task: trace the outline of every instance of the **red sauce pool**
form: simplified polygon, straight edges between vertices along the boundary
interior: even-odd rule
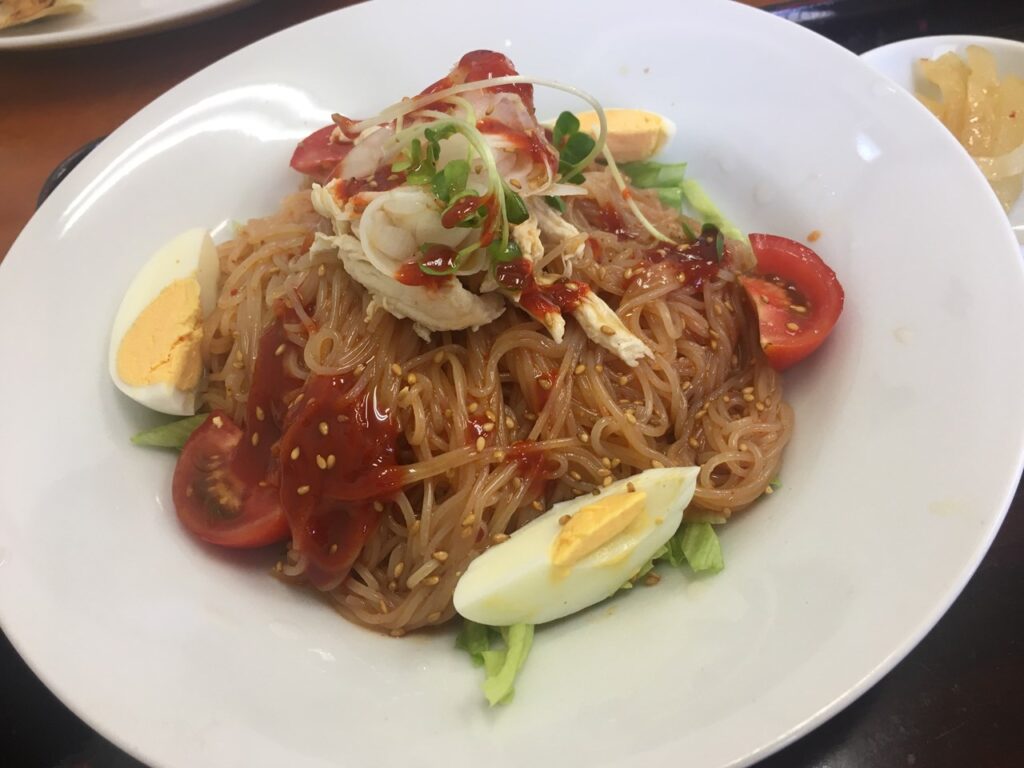
[[[459,225],[462,221],[470,216],[486,203],[485,199],[479,197],[474,195],[469,195],[456,201],[451,207],[444,211],[441,220],[443,226],[450,229]]]
[[[645,261],[652,264],[665,263],[670,264],[675,271],[684,276],[683,287],[695,290],[699,290],[703,285],[704,281],[712,279],[719,273],[720,265],[715,255],[708,259],[707,249],[696,244],[681,245],[660,245],[645,252],[644,257]]]
[[[443,245],[436,244],[431,246],[418,261],[407,262],[400,267],[395,277],[402,284],[412,286],[424,286],[436,290],[441,288],[453,278],[449,275],[433,275],[423,271],[421,265],[436,271],[452,270],[457,254],[453,249]]]
[[[516,441],[506,451],[509,460],[518,464],[518,474],[525,481],[532,492],[537,493],[544,481],[542,476],[546,461],[545,452],[534,443],[527,441]]]
[[[389,190],[399,186],[405,182],[406,174],[402,172],[393,172],[387,163],[378,168],[371,177],[358,179],[354,178],[346,179],[341,182],[338,189],[338,194],[341,200],[346,200],[362,192],[380,192]]]
[[[378,526],[381,515],[374,502],[390,499],[401,487],[404,470],[397,464],[398,428],[388,411],[380,409],[371,393],[349,394],[351,384],[345,376],[310,376],[303,391],[304,398],[290,411],[280,445],[281,479],[281,501],[291,527],[294,545],[308,558],[307,575],[313,585],[323,589],[331,588],[343,581],[367,539]]]
[[[487,50],[475,50],[465,54],[451,72],[422,91],[422,94],[432,94],[445,90],[453,85],[469,82],[482,81],[494,78],[518,74],[509,58],[498,52]],[[511,85],[492,86],[488,89],[498,92],[509,92],[518,94],[530,112],[534,113],[533,87],[529,84],[509,84]]]
[[[580,199],[574,204],[591,226],[614,235],[620,240],[636,239],[637,235],[626,224],[616,209],[609,205],[601,206],[591,199]]]

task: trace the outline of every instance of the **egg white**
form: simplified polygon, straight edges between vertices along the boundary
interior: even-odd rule
[[[568,568],[557,568],[551,561],[552,547],[562,528],[559,521],[564,515],[573,515],[597,499],[590,495],[562,502],[512,535],[506,542],[492,547],[472,562],[457,584],[454,595],[454,607],[459,614],[472,621],[493,626],[505,626],[521,623],[540,624],[575,613],[612,595],[647,563],[678,529],[685,509],[694,493],[699,467],[650,469],[602,489],[601,497],[627,492],[629,483],[647,494],[644,511],[627,529]]]

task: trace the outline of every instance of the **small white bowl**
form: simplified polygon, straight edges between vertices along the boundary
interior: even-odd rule
[[[971,35],[944,35],[914,38],[887,44],[864,53],[861,57],[866,63],[892,80],[898,85],[912,93],[923,84],[913,63],[922,58],[935,58],[951,51],[963,55],[969,45],[983,46],[993,54],[1001,77],[1011,73],[1024,78],[1024,42],[992,37]],[[1022,195],[1007,213],[1019,243],[1024,244],[1024,195]]]

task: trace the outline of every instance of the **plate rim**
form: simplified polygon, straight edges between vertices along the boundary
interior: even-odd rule
[[[917,628],[876,664],[861,680],[786,732],[777,736],[768,743],[733,762],[732,766],[749,765],[784,748],[838,714],[872,687],[910,653],[934,627],[961,593],[978,568],[1003,524],[1024,470],[1024,450],[1018,451],[1016,470],[1001,493],[1001,507],[983,536],[978,539],[967,565],[962,568],[951,585],[918,624]],[[70,709],[94,730],[128,753],[141,760],[149,760],[132,740],[113,738],[105,725],[94,720],[90,713],[81,711],[70,704],[63,688],[55,685],[40,671],[31,656],[24,651],[16,635],[11,634],[3,617],[3,605],[0,603],[0,624],[12,645],[36,676]],[[326,17],[345,13],[355,6],[346,6],[272,34],[235,51],[182,81],[135,113],[110,135],[115,139],[123,127],[162,102],[211,68],[239,53],[268,39],[305,25],[321,22]],[[888,46],[881,46],[858,57],[847,49],[805,28],[807,34],[813,34],[853,58],[863,60],[864,55]],[[12,253],[38,211],[19,233],[11,247]],[[82,176],[86,169],[78,168],[70,174],[74,177]],[[378,5],[388,4],[391,0],[376,0]],[[251,0],[228,0],[229,3],[243,3]],[[1008,222],[1005,235],[1012,239]],[[747,11],[764,13],[748,6]],[[938,39],[956,36],[930,36]],[[1018,440],[1019,449],[1024,449],[1024,445]],[[898,45],[902,40],[887,45]]]

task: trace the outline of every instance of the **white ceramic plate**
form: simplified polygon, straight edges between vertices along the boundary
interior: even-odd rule
[[[864,61],[903,88],[912,93],[922,84],[915,65],[920,58],[935,58],[951,51],[963,56],[968,46],[975,45],[984,47],[991,51],[995,59],[1001,76],[1012,74],[1024,78],[1024,42],[991,37],[967,35],[947,35],[916,38],[896,42],[868,51],[862,55]],[[1008,217],[1020,243],[1024,245],[1024,195],[1008,211]]]
[[[253,0],[89,0],[86,8],[80,13],[50,17],[37,22],[0,31],[0,51],[6,50],[70,46],[138,35],[173,26],[184,24],[203,16],[222,13]]]
[[[158,766],[531,765],[600,766],[684,763],[707,768],[750,764],[826,719],[879,679],[929,630],[969,578],[998,528],[1021,471],[1024,272],[1006,220],[977,169],[923,107],[855,56],[797,26],[738,4],[723,2],[621,2],[496,4],[435,0],[426,15],[415,0],[365,4],[282,32],[223,60],[167,93],[116,131],[63,182],[21,234],[0,270],[0,425],[0,618],[9,637],[43,681],[91,725],[131,752]],[[785,377],[798,422],[782,475],[783,488],[722,532],[728,568],[708,580],[670,573],[663,582],[539,631],[512,705],[490,711],[482,704],[478,671],[453,646],[453,632],[392,640],[349,625],[317,601],[269,577],[274,553],[234,554],[201,546],[178,527],[169,499],[173,456],[131,447],[127,437],[152,418],[117,393],[105,374],[106,335],[123,290],[153,248],[186,227],[267,213],[299,180],[286,166],[295,142],[337,110],[363,115],[438,78],[464,51],[482,46],[507,51],[522,71],[581,85],[610,105],[647,107],[671,116],[680,128],[666,156],[690,161],[690,171],[745,228],[800,237],[820,229],[817,247],[846,285],[847,307],[834,336],[815,357]],[[538,91],[541,115],[577,106],[559,93]]]

